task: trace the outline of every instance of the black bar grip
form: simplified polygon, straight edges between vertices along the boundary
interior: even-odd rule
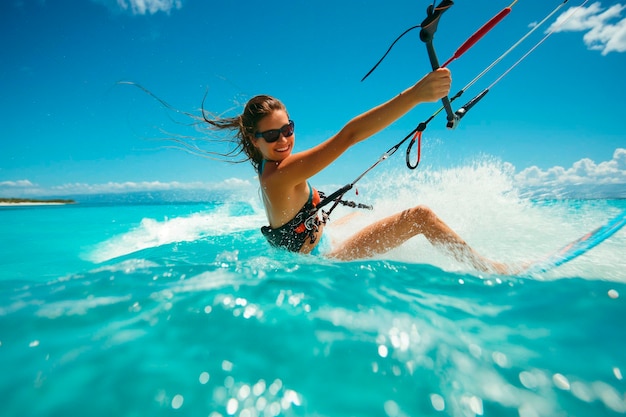
[[[455,3],[451,0],[443,0],[439,5],[433,8],[432,5],[427,8],[427,17],[422,21],[421,25],[420,39],[424,42],[431,42],[437,29],[440,17],[444,12]]]

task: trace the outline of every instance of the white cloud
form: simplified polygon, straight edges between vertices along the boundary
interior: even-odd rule
[[[101,194],[118,193],[139,192],[162,191],[199,190],[229,190],[249,187],[253,184],[249,181],[233,178],[220,183],[188,182],[181,182],[175,181],[167,182],[153,181],[131,182],[111,182],[100,184],[72,183],[50,188],[52,193],[62,195]]]
[[[97,3],[107,6],[109,9],[117,11],[121,10],[127,12],[131,12],[132,14],[139,15],[154,14],[160,12],[169,13],[173,10],[182,8],[183,0],[91,0]]]
[[[157,181],[125,182],[110,182],[98,184],[78,183],[69,183],[48,188],[41,187],[28,180],[8,181],[0,181],[0,195],[8,197],[64,196],[73,195],[116,194],[139,192],[182,191],[232,191],[245,190],[254,186],[251,181],[235,178],[231,178],[218,183],[194,182],[180,182],[176,181],[166,182]]]
[[[556,187],[590,185],[623,185],[626,189],[626,149],[622,148],[615,149],[612,160],[597,163],[590,159],[586,158],[576,162],[572,166],[568,168],[557,166],[544,170],[535,166],[525,169],[514,177],[520,184],[531,187],[544,186]]]
[[[32,187],[35,185],[28,180],[18,180],[16,181],[0,181],[0,187],[13,188],[23,188]]]
[[[226,189],[231,188],[246,188],[252,185],[252,183],[248,180],[244,180],[237,178],[230,178],[219,184],[221,187]]]
[[[600,2],[596,2],[587,7],[572,7],[559,16],[547,31],[562,32],[586,32],[582,39],[589,49],[601,51],[602,55],[606,55],[611,52],[626,52],[626,18],[622,18],[621,12],[626,9],[626,5],[616,4],[607,9],[603,9]]]
[[[180,9],[182,6],[182,0],[117,0],[118,5],[123,9],[127,11],[129,7],[133,14],[139,14],[144,15],[147,13],[154,14],[158,12],[164,12],[168,13],[173,9]]]

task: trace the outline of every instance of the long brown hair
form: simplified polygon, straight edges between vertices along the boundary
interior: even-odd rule
[[[267,95],[257,95],[248,101],[242,114],[236,117],[222,118],[213,116],[202,108],[202,119],[209,124],[212,129],[236,131],[234,137],[230,140],[236,147],[229,152],[220,156],[234,157],[244,153],[247,158],[242,161],[232,161],[235,162],[243,162],[249,160],[257,172],[263,159],[262,155],[252,142],[257,128],[258,123],[261,119],[275,111],[280,110],[286,111],[285,105],[277,99]]]

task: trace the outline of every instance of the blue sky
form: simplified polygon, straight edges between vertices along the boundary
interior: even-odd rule
[[[186,118],[168,111],[142,91],[117,81],[136,81],[178,109],[196,113],[206,92],[206,110],[235,115],[250,96],[265,93],[282,99],[296,123],[297,148],[303,149],[327,138],[351,118],[407,88],[430,69],[426,51],[416,31],[404,37],[366,82],[359,81],[400,33],[423,20],[429,0],[400,0],[393,2],[345,0],[296,1],[112,0],[5,0],[0,3],[0,118],[0,197],[75,194],[159,189],[228,187],[254,180],[254,172],[248,164],[231,165],[164,148],[164,142],[152,140],[174,134],[203,136],[180,124]],[[626,120],[623,109],[626,86],[626,4],[606,0],[588,3],[490,91],[453,132],[446,129],[443,113],[430,124],[424,135],[423,162],[433,169],[464,164],[486,155],[513,166],[519,181],[531,183],[560,182],[626,184]],[[508,16],[472,49],[449,66],[453,75],[453,92],[458,91],[562,2],[519,0]],[[380,134],[354,148],[317,179],[321,182],[347,183],[441,106],[437,103],[421,106]],[[464,40],[511,1],[458,1],[442,18],[434,43],[443,63]],[[454,108],[480,92],[545,35],[555,16],[454,103]],[[402,166],[404,149],[378,169]],[[557,16],[582,2],[569,1]],[[207,149],[224,150],[208,143]]]

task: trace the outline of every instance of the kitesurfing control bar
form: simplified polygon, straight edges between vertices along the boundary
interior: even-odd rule
[[[435,7],[432,5],[427,8],[427,18],[421,23],[420,39],[425,43],[430,61],[432,69],[436,70],[440,68],[439,61],[436,54],[433,43],[434,35],[437,29],[441,15],[454,4],[452,0],[442,0],[440,4]],[[452,109],[449,98],[446,96],[441,99],[447,115],[447,128],[451,129],[455,128],[459,119],[458,118]]]
[[[420,147],[421,135],[428,125],[444,108],[448,114],[449,126],[451,121],[454,125],[476,104],[505,76],[549,37],[556,29],[552,30],[532,48],[488,87],[452,114],[451,102],[459,98],[464,92],[481,78],[550,18],[569,1],[562,0],[562,3],[503,54],[485,69],[466,86],[450,99],[446,96],[443,101],[444,106],[431,115],[426,121],[422,122],[411,132],[399,142],[382,155],[378,160],[360,175],[351,183],[344,186],[330,195],[318,204],[318,208],[334,203],[330,210],[326,213],[326,218],[339,203],[338,199],[354,187],[359,180],[379,164],[395,153],[407,140],[412,139],[407,147],[406,156],[407,168],[414,169],[420,164]],[[442,13],[453,5],[453,0],[444,0],[436,7],[430,6],[427,10],[428,16],[420,26],[415,26],[407,30],[395,40],[385,54],[361,81],[368,77],[384,59],[398,40],[411,30],[421,28],[420,39],[426,43],[428,53],[434,70],[440,68],[432,42]],[[511,12],[510,8],[518,2],[515,0],[511,5],[500,12],[484,25],[462,45],[457,50],[453,56],[445,63],[444,67],[462,55],[507,15]],[[417,143],[417,159],[415,164],[410,163],[410,152],[416,141]],[[571,13],[567,18],[560,22],[558,26],[562,25],[575,13]],[[584,0],[580,7],[584,6],[590,0]]]

